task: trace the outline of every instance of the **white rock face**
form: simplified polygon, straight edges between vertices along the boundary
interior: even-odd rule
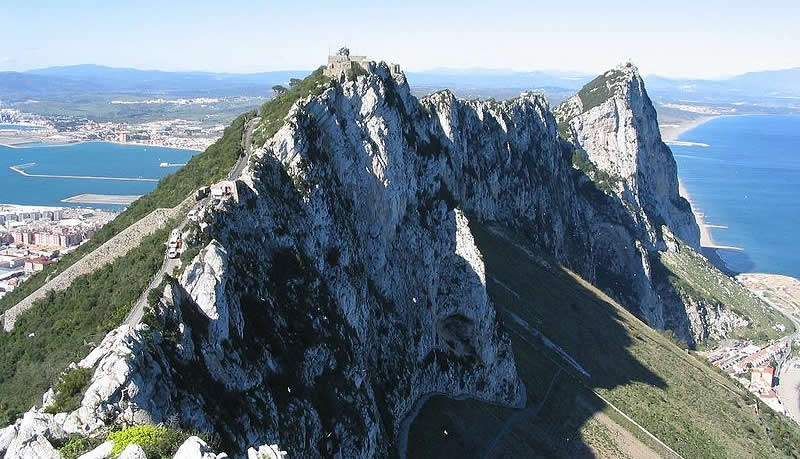
[[[146,455],[143,449],[139,445],[133,444],[129,444],[120,454],[118,459],[147,459]]]
[[[218,456],[212,452],[206,443],[197,436],[190,437],[180,446],[173,459],[217,459]]]
[[[98,446],[92,450],[80,456],[78,459],[106,459],[110,458],[113,448],[113,442],[107,441]]]
[[[53,415],[38,412],[33,410],[26,413],[14,424],[0,431],[0,457],[11,459],[20,458],[51,459],[49,458],[59,459],[60,455],[50,444],[49,440],[60,440],[65,438],[66,434]]]
[[[258,448],[248,448],[247,455],[248,459],[283,459],[287,457],[287,451],[281,451],[278,445],[263,445]]]
[[[662,142],[655,110],[647,94],[637,69],[630,63],[608,71],[576,95],[563,103],[555,110],[560,122],[568,124],[570,135],[575,145],[599,169],[621,181],[616,192],[619,197],[631,206],[632,212],[638,219],[647,236],[642,239],[652,248],[664,249],[664,244],[658,235],[660,225],[665,224],[679,237],[695,249],[699,249],[699,231],[688,202],[679,196],[676,164],[669,148]],[[600,97],[600,93],[606,93],[606,100],[596,106],[593,97]],[[595,105],[585,107],[583,98]]]
[[[499,333],[494,306],[486,293],[486,271],[469,222],[494,222],[521,230],[542,251],[591,280],[656,327],[673,326],[688,335],[707,332],[716,318],[701,306],[663,301],[650,275],[653,252],[668,249],[659,223],[675,226],[677,235],[693,241],[696,224],[677,199],[674,162],[658,136],[654,112],[635,71],[623,74],[618,96],[584,112],[580,99],[568,101],[560,113],[569,112],[579,147],[603,170],[621,176],[620,189],[608,195],[598,190],[584,173],[572,167],[573,146],[559,139],[556,121],[542,95],[527,93],[505,103],[459,100],[446,90],[418,100],[411,95],[404,76],[380,65],[355,81],[329,84],[319,95],[300,100],[290,111],[284,126],[256,153],[238,183],[237,200],[202,209],[205,246],[176,282],[166,288],[159,308],[160,330],[123,326],[113,331],[78,365],[96,370],[79,409],[63,416],[63,431],[88,435],[113,422],[131,424],[168,422],[219,435],[231,455],[244,456],[250,446],[279,444],[296,457],[385,457],[397,454],[395,441],[400,423],[423,394],[446,393],[514,406],[523,396],[508,338]],[[213,457],[201,441],[190,439],[181,448],[188,457]],[[0,430],[0,453],[16,444],[18,430]]]

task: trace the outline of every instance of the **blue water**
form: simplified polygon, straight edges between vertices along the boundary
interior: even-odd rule
[[[800,148],[800,116],[759,115],[723,117],[713,119],[681,136],[679,140],[706,143],[710,147],[688,146],[671,146],[678,165],[680,179],[691,196],[695,207],[702,212],[706,223],[728,226],[728,229],[710,229],[715,244],[742,247],[745,251],[718,250],[724,262],[733,270],[778,273],[800,278]]]
[[[157,182],[142,182],[26,177],[10,170],[10,166],[28,163],[37,163],[33,166],[25,167],[25,171],[31,174],[80,175],[115,177],[127,177],[160,178],[177,170],[177,168],[159,168],[160,162],[185,163],[197,152],[192,151],[149,146],[123,145],[101,142],[92,142],[57,146],[33,146],[22,148],[0,147],[0,203],[9,203],[35,205],[70,206],[60,200],[83,193],[142,195],[154,189]],[[123,206],[84,204],[84,206],[119,209]]]
[[[0,124],[0,130],[8,130],[27,131],[40,129],[41,128],[37,126],[19,125]]]

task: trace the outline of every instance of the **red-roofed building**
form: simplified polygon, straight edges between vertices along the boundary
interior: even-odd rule
[[[52,263],[52,260],[44,257],[39,257],[27,260],[25,264],[25,269],[24,267],[26,273],[32,273],[42,271],[44,267]]]
[[[774,372],[773,367],[757,367],[752,369],[751,378],[751,390],[765,393],[770,392],[773,384]]]

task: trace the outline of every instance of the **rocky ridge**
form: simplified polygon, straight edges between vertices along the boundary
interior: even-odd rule
[[[181,426],[219,434],[229,454],[244,455],[247,446],[278,443],[294,456],[386,456],[395,452],[397,428],[418,397],[435,392],[467,396],[513,406],[523,399],[508,338],[498,332],[494,308],[486,293],[483,263],[468,226],[470,218],[498,223],[523,231],[537,247],[599,285],[654,327],[671,327],[691,340],[697,333],[684,305],[662,302],[650,268],[654,251],[669,250],[665,237],[674,233],[696,247],[697,226],[678,194],[674,161],[658,135],[655,113],[634,67],[623,67],[609,99],[587,109],[580,99],[568,101],[556,113],[571,113],[572,144],[559,139],[557,121],[543,96],[529,92],[507,102],[459,100],[446,90],[418,100],[411,95],[404,76],[379,63],[353,81],[331,81],[320,95],[307,97],[293,106],[283,127],[257,151],[237,183],[239,200],[213,204],[202,211],[205,246],[178,279],[171,280],[152,319],[135,327],[123,326],[112,332],[79,366],[96,370],[79,409],[50,418],[66,434],[91,435],[115,424],[161,423],[176,418]],[[576,146],[600,170],[620,177],[619,187],[610,193],[597,188],[594,174],[572,165]],[[24,441],[19,428],[1,434],[0,452],[14,458],[10,444],[59,438],[49,430],[37,430]]]

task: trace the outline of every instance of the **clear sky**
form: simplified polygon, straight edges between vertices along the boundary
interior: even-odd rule
[[[126,1],[104,0],[3,0],[0,6],[0,70],[24,70],[48,66],[87,63],[148,69],[238,72],[314,68],[324,62],[327,52],[347,43],[353,53],[396,62],[409,71],[437,68],[496,68],[522,70],[571,70],[597,73],[630,59],[646,74],[687,77],[719,77],[748,71],[800,67],[800,0],[716,0],[624,1],[602,0],[496,1],[384,1],[376,0],[267,2],[262,0],[148,0]]]

